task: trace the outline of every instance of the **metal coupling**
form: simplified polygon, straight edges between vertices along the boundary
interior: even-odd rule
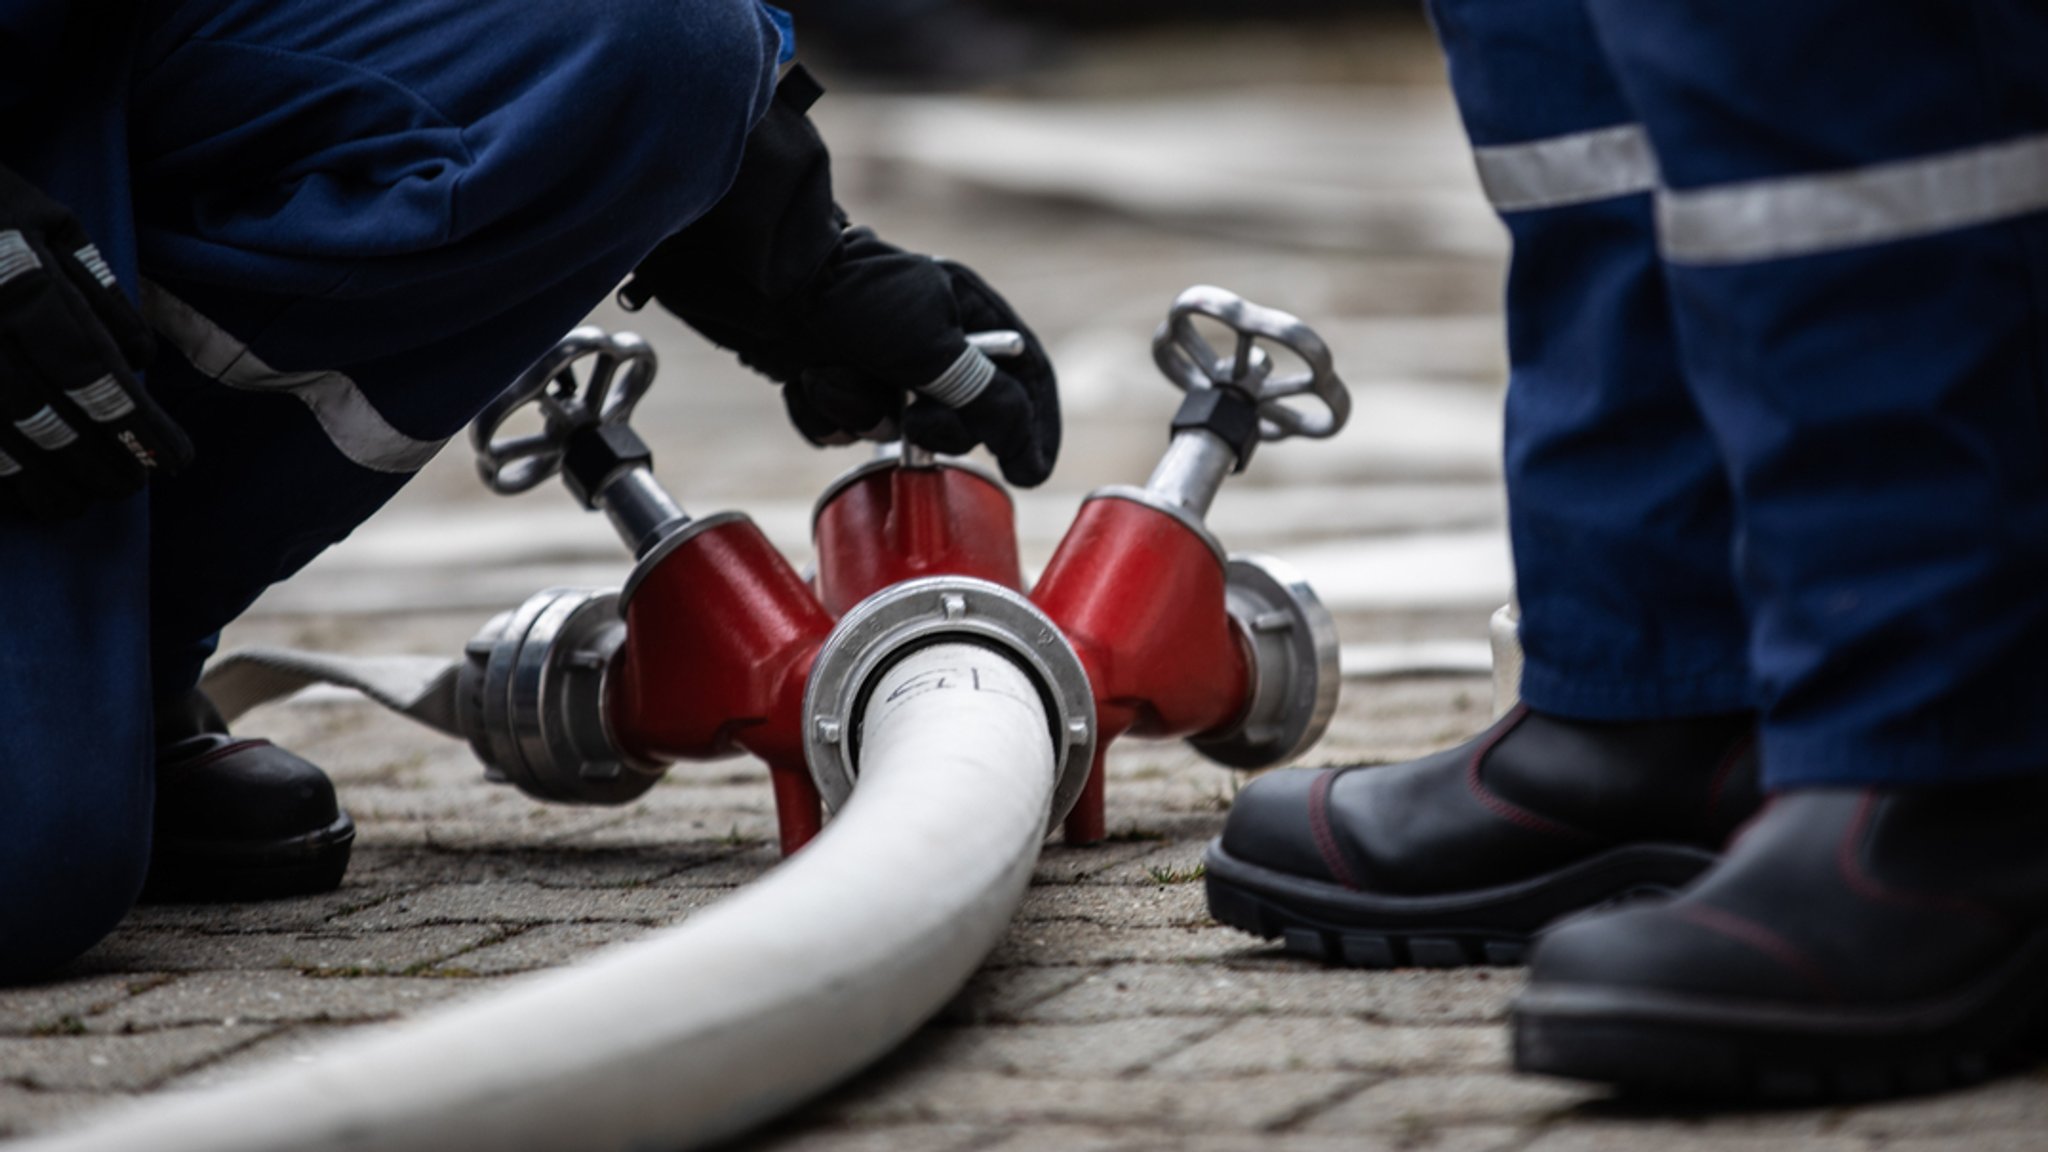
[[[1091,771],[1098,740],[1095,704],[1088,677],[1077,654],[1054,623],[1024,596],[1001,585],[969,577],[941,576],[906,581],[877,592],[846,613],[821,647],[808,681],[804,701],[806,759],[814,782],[828,807],[836,811],[853,792],[860,772],[861,718],[882,674],[910,653],[934,644],[961,642],[981,645],[1008,657],[1024,671],[1041,695],[1054,743],[1056,780],[1049,820],[1057,824],[1075,805]]]
[[[651,788],[665,771],[664,765],[637,760],[618,749],[605,717],[605,681],[626,632],[617,591],[557,587],[534,595],[516,610],[496,615],[465,647],[465,659],[457,679],[456,722],[493,782],[510,783],[532,797],[555,802],[610,805],[630,803]]]
[[[1341,682],[1340,645],[1333,617],[1298,572],[1283,562],[1261,554],[1236,554],[1226,564],[1226,610],[1249,655],[1253,681],[1249,704],[1240,719],[1228,729],[1191,737],[1189,743],[1209,759],[1236,769],[1257,769],[1285,763],[1307,751],[1323,736],[1334,714]]]

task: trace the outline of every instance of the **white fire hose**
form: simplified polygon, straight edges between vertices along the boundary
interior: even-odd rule
[[[858,788],[816,842],[762,879],[683,924],[575,967],[526,979],[504,992],[336,1044],[309,1064],[273,1067],[219,1088],[162,1096],[78,1130],[18,1145],[20,1152],[236,1152],[267,1150],[682,1150],[732,1136],[841,1081],[890,1050],[946,1004],[999,940],[1022,898],[1045,834],[1055,783],[1055,757],[1045,708],[1034,680],[992,648],[970,641],[918,648],[882,674],[865,705]]]

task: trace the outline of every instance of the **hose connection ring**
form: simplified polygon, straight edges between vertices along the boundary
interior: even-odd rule
[[[825,641],[812,668],[804,697],[805,753],[811,776],[828,808],[835,811],[850,797],[858,780],[859,720],[868,695],[884,671],[906,654],[934,643],[957,640],[984,644],[1012,658],[1035,682],[1045,705],[1054,746],[1056,779],[1050,816],[1054,825],[1064,818],[1077,801],[1091,771],[1098,740],[1094,699],[1085,669],[1057,626],[1023,595],[997,584],[968,577],[943,576],[904,581],[874,594],[846,613]]]
[[[635,760],[617,748],[604,716],[605,684],[615,653],[626,635],[617,591],[555,588],[533,595],[518,609],[495,616],[467,645],[457,685],[457,723],[493,782],[509,783],[531,796],[548,801],[611,806],[629,803],[653,787],[665,770],[662,765]]]
[[[1236,553],[1226,563],[1226,609],[1249,654],[1254,675],[1250,704],[1242,718],[1229,729],[1192,736],[1188,742],[1207,759],[1237,769],[1261,769],[1295,759],[1321,739],[1334,716],[1341,684],[1340,642],[1333,618],[1303,577],[1291,566],[1270,556]]]

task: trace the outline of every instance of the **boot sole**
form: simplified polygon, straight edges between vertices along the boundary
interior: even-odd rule
[[[1287,951],[1339,966],[1362,968],[1508,966],[1522,964],[1531,938],[1541,929],[1565,915],[1630,899],[1666,896],[1687,884],[1718,859],[1713,853],[1683,845],[1633,845],[1609,850],[1564,868],[1515,884],[1437,896],[1408,897],[1374,894],[1267,869],[1235,859],[1222,850],[1219,839],[1205,852],[1205,883],[1210,913],[1217,921],[1265,939],[1280,939]]]
[[[1519,1071],[1614,1085],[1626,1094],[1693,1101],[1787,1105],[1887,1098],[1940,1091],[1980,1082],[2016,1064],[2038,1041],[2048,1018],[2048,931],[2034,935],[2011,960],[1955,995],[1905,1005],[1867,1008],[1818,1007],[1746,1002],[1590,986],[1535,987],[1523,992],[1511,1010],[1514,1062]]]
[[[356,827],[345,811],[330,825],[314,832],[260,844],[203,843],[159,844],[153,853],[140,903],[242,903],[316,894],[337,889],[344,878],[352,850]]]

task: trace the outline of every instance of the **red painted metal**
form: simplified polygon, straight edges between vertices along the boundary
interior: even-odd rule
[[[1191,736],[1219,729],[1237,720],[1250,700],[1251,658],[1225,610],[1225,570],[1204,538],[1174,516],[1138,501],[1100,496],[1085,503],[1033,593],[1033,599],[1060,627],[1088,672],[1098,711],[1098,749],[1125,733],[1151,737]],[[1094,842],[1105,834],[1100,756],[1087,789],[1066,822],[1066,839],[1073,843]]]
[[[608,690],[614,736],[628,752],[652,759],[713,759],[745,750],[768,762],[774,780],[781,845],[787,855],[816,835],[822,820],[820,801],[806,767],[802,741],[802,700],[808,671],[833,624],[810,590],[752,522],[741,519],[710,526],[670,552],[641,580],[625,607],[626,635]]]
[[[880,468],[853,480],[833,495],[819,512],[813,529],[818,561],[817,592],[827,611],[838,617],[877,591],[906,580],[937,575],[973,576],[1020,590],[1022,583],[1010,497],[998,484],[969,469],[949,465]]]
[[[739,519],[707,527],[663,557],[638,585],[625,608],[627,632],[608,691],[614,735],[627,751],[655,760],[709,759],[746,751],[766,761],[772,773],[782,849],[791,854],[819,832],[823,811],[804,759],[802,702],[807,676],[835,617],[874,592],[900,581],[928,575],[965,575],[1021,586],[1010,498],[992,482],[966,469],[898,467],[859,477],[833,496],[817,516],[818,588],[815,595],[751,521]],[[1085,789],[1064,827],[1069,843],[1098,843],[1105,835],[1102,757],[1111,741],[1124,734],[1165,737],[1198,735],[1230,725],[1248,704],[1252,674],[1249,654],[1225,610],[1224,569],[1204,537],[1180,519],[1141,502],[1109,495],[1086,502],[1032,595],[1073,645],[1090,678],[1098,714],[1097,754]]]

